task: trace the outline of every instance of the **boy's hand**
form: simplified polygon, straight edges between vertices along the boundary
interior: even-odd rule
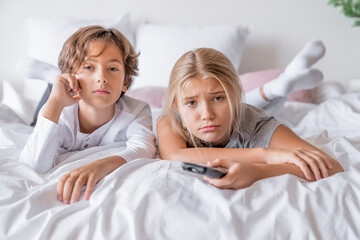
[[[61,113],[64,107],[72,105],[79,101],[82,98],[78,95],[81,90],[78,81],[74,75],[66,74],[62,74],[57,76],[54,82],[49,98],[46,103],[42,115],[44,117],[56,123],[58,123]],[[73,96],[71,96],[69,92],[71,89]]]
[[[49,101],[53,103],[57,102],[56,103],[63,108],[74,104],[80,100],[79,92],[81,92],[81,87],[80,89],[79,83],[75,76],[76,75],[66,73],[57,76],[54,82],[51,93],[49,97]],[[70,93],[71,90],[72,96]]]
[[[124,159],[118,156],[112,156],[92,162],[81,167],[75,169],[69,172],[62,177],[58,183],[57,187],[57,191],[58,199],[66,204],[73,203],[78,201],[82,191],[82,187],[87,186],[83,197],[84,201],[89,199],[95,187],[95,185],[107,175],[120,166],[126,163]]]
[[[307,179],[311,181],[311,172],[312,172],[316,180],[320,180],[322,178],[328,177],[328,169],[332,168],[330,161],[331,157],[324,153],[320,151],[313,151],[300,148],[295,149],[268,149],[267,160],[266,162],[269,164],[273,164],[288,163],[293,164],[299,167],[304,174]]]
[[[203,177],[203,180],[209,183],[218,188],[223,189],[238,189],[245,188],[249,186],[257,180],[254,177],[254,169],[253,165],[226,159],[217,159],[211,162],[207,162],[207,165],[211,167],[219,167],[228,169],[228,173],[224,177],[219,179],[207,177],[207,176]]]

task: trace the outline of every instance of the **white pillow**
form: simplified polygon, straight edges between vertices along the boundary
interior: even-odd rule
[[[187,51],[202,47],[206,47],[213,48],[222,52],[230,59],[237,70],[239,69],[245,41],[249,31],[248,27],[243,27],[236,25],[219,25],[197,26],[164,25],[144,24],[138,28],[136,35],[136,51],[140,52],[139,61],[139,75],[135,80],[133,84],[132,89],[148,86],[154,86],[167,87],[171,71],[177,59]]]
[[[33,122],[34,115],[36,108],[37,103],[28,99],[26,99],[14,89],[14,87],[7,81],[3,81],[3,88],[4,92],[3,97],[1,103],[9,108],[21,119],[23,123],[29,125]]]
[[[133,33],[129,14],[125,14],[122,18],[116,19],[93,19],[85,20],[66,18],[56,18],[34,17],[28,19],[28,57],[37,59],[51,64],[57,67],[58,58],[64,43],[73,33],[83,27],[91,25],[100,25],[104,27],[112,27],[117,29],[125,35],[131,43],[134,43],[134,33]]]

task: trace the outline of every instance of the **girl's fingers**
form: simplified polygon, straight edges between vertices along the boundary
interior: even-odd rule
[[[82,188],[86,185],[87,179],[87,177],[83,175],[81,175],[76,181],[72,191],[70,203],[74,203],[78,201],[81,193],[82,192]]]
[[[295,165],[299,167],[304,174],[307,179],[310,180],[311,180],[310,168],[309,167],[307,163],[300,158],[296,158],[294,162]]]
[[[83,198],[85,200],[89,200],[90,197],[93,191],[96,184],[96,181],[94,175],[90,175],[87,182],[86,187],[86,188]]]
[[[228,169],[232,166],[232,163],[233,165],[232,161],[226,160],[226,161],[222,159],[216,159],[213,161],[208,161],[207,164],[208,166],[213,167],[220,167]]]
[[[59,201],[63,201],[63,194],[64,186],[66,181],[70,176],[69,174],[65,174],[60,180],[57,185],[57,194]]]
[[[305,150],[304,151],[309,157],[313,159],[313,160],[317,166],[318,170],[319,168],[321,172],[321,174],[324,178],[327,177],[328,177],[328,169],[326,165],[326,156],[322,156],[321,154],[317,154],[316,152],[313,152]]]
[[[308,164],[312,170],[315,176],[316,180],[317,180],[321,179],[321,175],[323,178],[328,177],[328,170],[326,166],[324,161],[324,157],[311,151],[305,150],[303,150],[301,156]]]

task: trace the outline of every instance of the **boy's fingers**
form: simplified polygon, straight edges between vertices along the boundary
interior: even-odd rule
[[[70,203],[74,203],[78,201],[83,187],[83,185],[84,187],[87,181],[87,178],[84,176],[80,176],[77,180],[72,191],[72,193]]]
[[[86,186],[86,188],[83,198],[85,200],[89,200],[90,197],[92,193],[96,183],[95,178],[92,174],[88,179]]]
[[[63,195],[63,201],[65,204],[69,204],[70,203],[70,199],[73,189],[75,183],[77,179],[78,178],[74,176],[70,176],[66,181],[64,186]]]
[[[67,178],[71,175],[67,174],[62,177],[61,178],[57,185],[57,194],[59,201],[63,201],[63,191],[65,183],[67,179]]]

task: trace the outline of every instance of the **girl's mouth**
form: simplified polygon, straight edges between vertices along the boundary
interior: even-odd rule
[[[209,126],[205,126],[200,129],[201,131],[206,132],[211,132],[216,130],[219,126],[220,125],[207,125]]]

